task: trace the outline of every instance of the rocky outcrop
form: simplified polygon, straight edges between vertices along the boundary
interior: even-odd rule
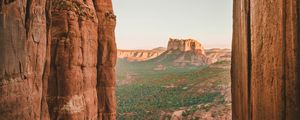
[[[166,64],[171,64],[174,66],[184,67],[190,65],[197,66],[208,65],[212,63],[212,61],[206,56],[204,47],[197,41],[196,40],[188,39],[172,39],[170,38],[168,45],[167,51],[166,51],[159,56],[155,58],[150,60],[151,61],[155,62],[153,63]]]
[[[0,119],[27,120],[55,120],[59,119],[70,120],[82,120],[86,119],[93,120],[111,120],[116,119],[115,78],[115,67],[117,52],[114,35],[115,24],[116,18],[113,13],[111,0],[87,0],[83,1],[61,0],[55,0],[49,1],[43,0],[37,1],[29,0],[25,1],[21,0],[0,0],[0,55],[4,57],[0,61]]]
[[[291,120],[295,120],[300,118],[300,81],[299,77],[300,73],[299,69],[300,53],[299,45],[300,13],[300,0],[234,0],[234,26],[232,52],[232,85],[233,119],[238,120],[257,120],[266,119],[278,120],[282,119]]]
[[[153,49],[155,50],[118,50],[118,58],[123,59],[127,59],[129,61],[144,61],[155,58],[156,57],[162,54],[165,50]]]
[[[202,53],[202,54],[206,54],[205,53],[203,46],[196,40],[190,39],[174,39],[170,38],[168,44],[167,50],[179,50],[184,52],[187,51],[194,51],[196,50]]]

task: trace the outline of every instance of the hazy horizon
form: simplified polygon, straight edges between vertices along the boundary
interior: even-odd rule
[[[182,0],[172,0],[172,2],[165,0],[153,0],[149,1],[133,0],[115,0],[113,1],[115,13],[117,16],[116,41],[119,49],[150,49],[158,47],[167,47],[168,38],[177,38],[181,39],[190,38],[198,40],[202,44],[204,45],[205,49],[214,48],[231,48],[232,30],[232,0],[189,0],[189,2]]]

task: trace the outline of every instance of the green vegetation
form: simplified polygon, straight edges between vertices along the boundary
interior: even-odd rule
[[[214,77],[219,76],[223,74],[229,74],[229,70],[221,69],[223,68],[211,67],[206,66],[200,67],[190,66],[182,68],[169,65],[166,66],[166,70],[160,71],[156,71],[152,69],[157,65],[154,61],[144,62],[128,62],[125,60],[119,60],[117,66],[117,79],[119,83],[123,80],[126,80],[128,76],[132,76],[130,82],[123,84],[118,84],[117,91],[118,117],[118,119],[122,120],[126,119],[127,120],[155,119],[159,119],[161,111],[166,111],[171,110],[178,109],[182,107],[189,107],[194,106],[200,104],[204,104],[213,102],[217,98],[223,98],[219,91],[209,91],[202,93],[197,91],[197,89],[202,89],[197,87],[197,85],[202,84],[211,83],[210,79]],[[220,79],[216,82],[216,86],[225,82]],[[220,64],[229,64],[227,63],[217,63]],[[188,112],[183,114],[189,114]]]

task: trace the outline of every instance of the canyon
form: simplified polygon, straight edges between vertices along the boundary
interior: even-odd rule
[[[0,119],[25,120],[56,120],[60,119],[73,120],[95,119],[102,120],[116,120],[115,71],[117,52],[114,33],[116,25],[116,17],[113,12],[111,0],[85,0],[81,1],[63,0],[0,0],[0,54],[2,58],[0,62]],[[237,120],[295,120],[300,118],[300,54],[299,50],[300,20],[300,0],[233,0],[233,32],[231,73],[232,93],[232,119]],[[189,50],[184,47],[178,50]],[[203,54],[203,50],[198,53]]]

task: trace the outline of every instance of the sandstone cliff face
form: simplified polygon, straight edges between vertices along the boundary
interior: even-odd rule
[[[127,59],[129,61],[145,61],[151,59],[152,59],[159,56],[160,55],[165,51],[163,50],[118,50],[118,58],[123,59]]]
[[[101,120],[109,120],[116,119],[116,104],[115,87],[116,85],[115,70],[117,55],[117,49],[115,41],[115,32],[114,32],[116,25],[116,17],[114,14],[111,0],[94,0],[94,4],[98,19],[98,45],[97,76],[97,84],[98,106],[98,119]]]
[[[0,0],[0,55],[4,57],[0,61],[0,119],[26,120],[69,119],[76,120],[115,119],[116,115],[115,90],[115,73],[114,69],[117,54],[114,35],[115,23],[116,19],[113,13],[111,0],[88,0],[82,1],[60,0],[47,1],[45,0],[36,1],[30,0],[10,0],[8,1]]]
[[[42,102],[43,96],[47,96],[43,92],[43,78],[45,66],[45,63],[50,62],[45,59],[47,55],[47,40],[46,9],[46,1],[20,0],[0,0],[0,53],[1,57],[0,62],[0,120],[12,119],[16,120],[31,119],[40,119],[44,115],[44,104],[46,107],[46,103]]]
[[[300,97],[299,60],[300,62],[299,51],[300,17],[300,0],[234,0],[234,22],[232,66],[232,76],[233,118],[237,120],[259,120],[266,119],[278,120],[282,119],[291,120],[295,120],[300,118]]]
[[[97,18],[92,0],[87,0],[86,2],[62,0],[54,0],[52,3],[52,24],[51,31],[52,29],[51,50],[51,72],[49,80],[48,93],[48,99],[50,115],[51,119],[97,119],[97,98],[96,83],[97,73],[96,71],[98,43],[97,25]]]

